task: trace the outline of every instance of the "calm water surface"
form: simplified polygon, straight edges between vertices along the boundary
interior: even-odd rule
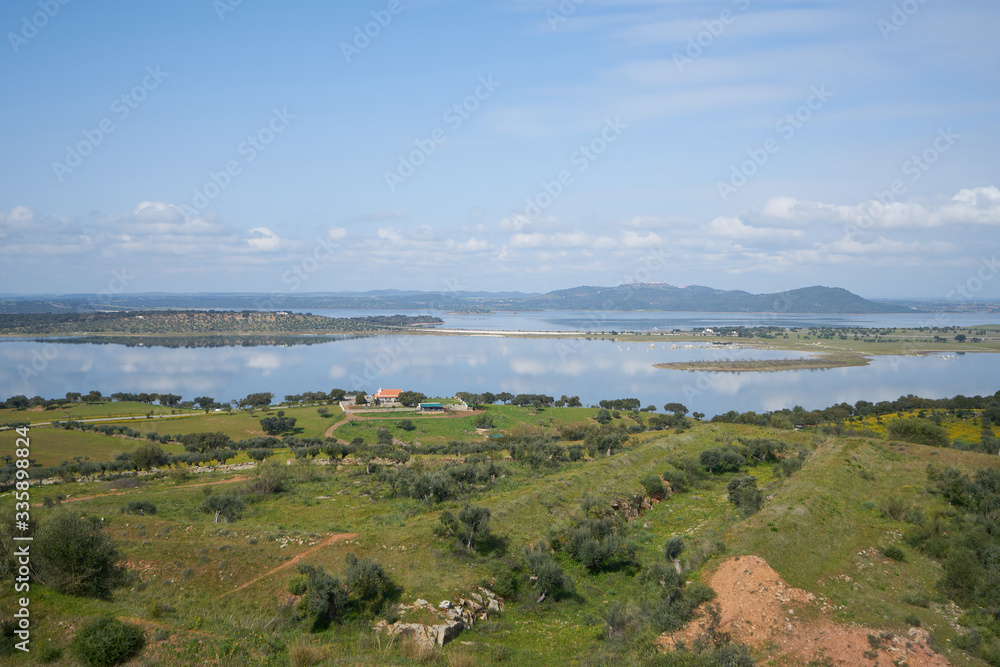
[[[58,397],[72,391],[176,393],[187,399],[205,395],[224,401],[267,390],[279,396],[334,388],[376,390],[380,387],[410,389],[445,397],[458,391],[532,393],[578,395],[586,405],[605,398],[638,397],[645,406],[678,401],[709,416],[730,410],[766,411],[799,405],[811,410],[842,402],[890,400],[909,393],[927,397],[991,394],[1000,389],[1000,354],[965,354],[947,360],[935,354],[925,357],[879,357],[868,367],[765,373],[701,373],[656,369],[653,363],[725,358],[758,359],[801,357],[798,353],[680,345],[674,350],[670,343],[622,344],[604,340],[521,339],[486,336],[382,336],[345,339],[308,345],[206,348],[193,349],[7,340],[0,342],[0,398],[18,394]]]

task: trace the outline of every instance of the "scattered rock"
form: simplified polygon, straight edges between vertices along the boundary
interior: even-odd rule
[[[390,624],[383,620],[378,622],[374,628],[378,631],[384,631],[391,635],[411,638],[419,644],[428,646],[443,645],[455,639],[464,629],[471,628],[477,620],[487,620],[489,612],[499,612],[503,610],[503,600],[488,589],[480,588],[480,593],[471,593],[468,598],[459,598],[455,603],[444,599],[436,608],[426,600],[418,599],[411,605],[397,605],[397,610],[401,617],[412,611],[421,610],[432,612],[442,619],[443,623],[431,625],[399,621]]]

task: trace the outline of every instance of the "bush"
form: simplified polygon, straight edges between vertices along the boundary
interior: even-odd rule
[[[145,636],[141,628],[107,616],[100,618],[84,627],[76,633],[70,647],[74,656],[84,664],[95,666],[106,666],[120,663],[139,652],[145,646]]]
[[[247,450],[247,454],[250,459],[257,461],[262,461],[268,458],[273,454],[273,450],[269,448],[252,448]]]
[[[257,475],[248,481],[248,490],[259,496],[279,493],[285,489],[287,478],[287,466],[282,462],[271,459],[260,461],[256,468]]]
[[[303,575],[297,575],[288,581],[287,586],[288,592],[296,596],[300,596],[304,594],[308,588],[308,579]]]
[[[797,456],[795,457],[790,457],[782,458],[779,463],[777,469],[777,473],[786,477],[790,477],[804,466],[804,459]]]
[[[699,456],[699,462],[709,473],[716,474],[721,474],[727,472],[739,472],[742,466],[746,464],[746,458],[734,447],[729,446],[719,449],[712,449],[704,450]]]
[[[550,553],[543,547],[526,548],[524,554],[525,569],[535,577],[531,582],[535,593],[539,595],[536,602],[540,603],[547,598],[557,601],[572,594],[572,582],[567,578],[562,570],[552,558]]]
[[[6,656],[13,655],[17,650],[16,645],[19,639],[15,633],[18,629],[18,625],[16,621],[12,619],[0,621],[0,656]]]
[[[101,521],[95,517],[86,518],[69,511],[62,511],[42,523],[35,536],[33,553],[37,580],[47,586],[62,593],[75,596],[110,599],[113,590],[124,583],[125,568],[121,564],[122,558],[115,542],[104,530]]]
[[[879,549],[883,556],[892,560],[899,562],[906,562],[906,556],[904,551],[897,545],[889,545]]]
[[[685,547],[683,538],[678,536],[668,539],[664,546],[664,555],[667,560],[673,561],[679,558]]]
[[[727,488],[729,501],[739,509],[744,517],[749,517],[764,507],[764,494],[757,486],[757,478],[750,475],[736,476],[728,483]]]
[[[346,558],[346,565],[345,578],[349,592],[358,597],[360,607],[364,610],[377,613],[389,599],[395,588],[394,584],[382,566],[377,561],[367,558],[358,559],[352,554],[348,554]]]
[[[912,443],[943,447],[949,446],[950,440],[946,429],[927,420],[914,417],[891,421],[886,428],[886,440],[899,440]]]
[[[305,617],[312,617],[315,628],[321,628],[341,618],[348,605],[348,592],[338,578],[332,577],[324,571],[322,567],[300,564],[297,571],[305,577],[305,589],[298,605],[299,612]]]
[[[660,477],[654,474],[648,474],[641,479],[640,482],[649,498],[660,498],[664,496],[665,492],[665,487]]]
[[[135,501],[131,501],[121,508],[121,513],[137,514],[141,515],[156,514],[157,510],[156,506],[149,501],[137,500]]]
[[[169,458],[158,444],[150,443],[144,443],[131,451],[131,461],[136,469],[144,470],[166,464]]]
[[[227,522],[234,522],[241,518],[244,507],[243,501],[232,495],[211,495],[204,501],[200,507],[201,511],[207,513],[214,513],[214,522],[218,524],[220,517]]]

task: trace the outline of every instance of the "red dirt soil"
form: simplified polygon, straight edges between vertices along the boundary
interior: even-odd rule
[[[753,556],[727,558],[712,574],[708,582],[718,595],[715,599],[721,610],[721,631],[730,633],[735,640],[749,645],[757,652],[763,652],[780,664],[802,664],[827,658],[835,665],[868,665],[874,667],[891,667],[904,661],[911,667],[944,667],[952,664],[929,647],[927,632],[919,628],[911,628],[905,636],[883,634],[862,626],[838,624],[831,619],[814,595],[803,590],[789,587],[763,559]],[[672,638],[666,633],[656,641],[661,650],[669,650],[677,639],[690,644],[702,630],[697,621]],[[881,648],[877,649],[877,659],[873,657],[869,634],[878,638]]]
[[[272,575],[277,572],[295,565],[307,556],[326,546],[338,541],[352,539],[359,535],[355,533],[349,533],[347,534],[335,534],[330,536],[320,543],[294,556],[289,560],[264,574],[253,579],[222,595],[223,597],[244,589],[257,582]]]

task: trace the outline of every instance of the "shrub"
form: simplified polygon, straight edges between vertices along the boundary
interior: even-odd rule
[[[474,423],[474,427],[478,429],[492,429],[494,425],[492,416],[487,413],[483,413],[475,418]]]
[[[643,477],[640,482],[649,498],[659,497],[663,497],[665,491],[665,487],[660,477],[654,474],[648,474]]]
[[[683,472],[674,468],[670,468],[662,473],[661,477],[670,487],[672,493],[683,493],[689,489],[690,483],[688,476]]]
[[[727,488],[729,501],[739,509],[744,517],[749,517],[759,511],[764,506],[764,494],[757,486],[757,478],[750,475],[736,476],[728,483]]]
[[[308,579],[303,575],[297,575],[289,580],[287,584],[287,591],[293,595],[300,596],[304,594],[308,588]]]
[[[735,447],[728,446],[720,449],[712,449],[704,450],[699,456],[699,462],[709,473],[718,474],[726,472],[739,472],[742,466],[746,464],[746,460]]]
[[[301,640],[288,648],[289,658],[291,667],[309,667],[323,662],[326,658],[326,653],[323,648],[310,643],[304,640]]]
[[[896,496],[891,496],[882,503],[879,508],[882,514],[887,518],[897,521],[903,521],[907,514],[907,507],[903,500]]]
[[[946,429],[927,420],[914,417],[891,421],[886,428],[886,438],[890,440],[899,440],[919,444],[942,447],[949,446],[950,440]]]
[[[778,465],[777,470],[778,473],[786,477],[790,477],[804,466],[804,459],[798,456],[794,457],[786,457],[781,459]]]
[[[389,599],[390,595],[395,590],[395,585],[381,565],[377,561],[367,558],[358,559],[352,554],[347,554],[346,561],[345,579],[350,593],[357,596],[362,609],[374,612],[380,610]]]
[[[268,458],[274,453],[270,448],[252,448],[247,450],[247,454],[250,459],[257,461],[262,461]]]
[[[124,583],[125,568],[121,565],[122,557],[114,540],[106,533],[100,520],[95,517],[86,518],[69,511],[62,511],[42,523],[35,536],[34,547],[36,579],[51,588],[65,594],[76,596],[110,599],[113,590]]]
[[[297,571],[304,576],[306,581],[305,590],[298,604],[299,611],[305,617],[313,617],[314,627],[324,627],[332,621],[339,620],[348,605],[348,592],[338,578],[332,577],[324,571],[322,567],[300,564]]]
[[[136,501],[131,501],[121,508],[121,513],[137,514],[141,515],[156,514],[157,510],[156,506],[152,502],[140,500],[134,500]]]
[[[879,549],[883,556],[892,560],[899,562],[906,562],[906,556],[904,551],[897,545],[889,545]]]
[[[256,475],[248,483],[248,490],[259,496],[279,493],[285,489],[287,478],[287,466],[282,462],[270,459],[259,462],[256,468]]]
[[[685,547],[683,538],[679,537],[673,537],[668,539],[664,546],[664,555],[667,560],[673,561],[679,558]]]
[[[220,517],[227,522],[234,522],[241,518],[244,507],[242,500],[232,495],[213,495],[206,498],[200,507],[201,511],[207,513],[214,513],[214,522],[218,524]]]
[[[74,656],[86,665],[105,666],[119,664],[140,651],[145,644],[145,636],[141,628],[106,615],[85,626],[75,634],[70,647]]]
[[[144,470],[152,467],[161,466],[167,463],[169,457],[158,444],[150,443],[144,443],[131,451],[131,460],[135,468]]]
[[[572,583],[566,576],[547,550],[537,547],[532,549],[526,548],[524,554],[525,567],[531,575],[535,577],[531,582],[535,593],[539,594],[537,600],[538,604],[548,597],[554,600],[558,600],[568,596],[572,593]]]
[[[50,642],[46,642],[41,647],[39,651],[39,661],[46,664],[60,660],[63,654],[63,649]]]
[[[610,518],[584,519],[562,533],[554,544],[556,548],[567,552],[592,572],[612,570],[628,565],[634,561],[636,546],[626,541],[622,534],[625,528],[621,522]]]
[[[7,656],[12,655],[17,651],[16,646],[18,639],[16,632],[18,629],[18,624],[14,619],[0,621],[0,656]]]

